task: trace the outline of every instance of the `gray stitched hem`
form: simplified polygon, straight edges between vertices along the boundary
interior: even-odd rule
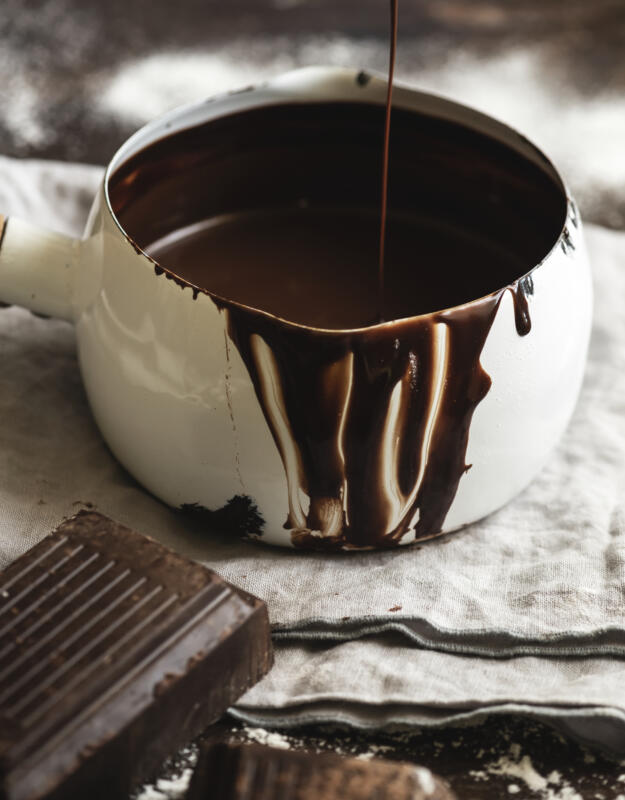
[[[465,630],[441,629],[422,619],[406,617],[389,620],[385,617],[367,617],[336,621],[310,619],[293,626],[274,625],[273,638],[277,641],[316,641],[343,642],[390,632],[399,633],[416,646],[450,653],[495,658],[506,658],[516,656],[549,656],[572,657],[605,656],[625,657],[625,630],[612,627],[586,632],[550,634],[534,637],[526,637],[518,634],[500,630]]]

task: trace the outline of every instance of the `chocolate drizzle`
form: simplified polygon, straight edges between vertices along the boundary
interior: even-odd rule
[[[226,317],[228,333],[243,358],[285,468],[290,502],[284,527],[291,530],[293,545],[326,549],[382,547],[429,537],[439,533],[464,471],[469,429],[474,411],[492,383],[478,361],[504,290],[463,309],[394,322],[355,332],[316,331],[282,322],[271,316],[217,300]]]
[[[514,283],[508,288],[512,295],[513,299],[516,329],[519,336],[525,336],[531,331],[531,318],[529,308],[528,296],[534,295],[534,282],[530,273]]]

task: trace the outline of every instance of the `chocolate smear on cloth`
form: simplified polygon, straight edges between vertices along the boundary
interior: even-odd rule
[[[165,758],[223,715],[227,708],[268,671],[273,661],[266,605],[225,582],[210,570],[95,512],[81,511],[0,573],[0,795],[3,800],[125,798],[135,785],[155,775]]]
[[[316,753],[274,748],[251,744],[228,744],[221,742],[205,746],[201,751],[186,800],[428,800],[454,800],[455,796],[445,784],[428,769],[410,764],[379,759],[365,760],[344,757],[330,753]]]

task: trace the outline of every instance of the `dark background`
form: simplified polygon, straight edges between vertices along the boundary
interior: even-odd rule
[[[386,0],[122,0],[56,0],[49,2],[0,1],[0,155],[106,163],[121,142],[144,121],[170,107],[307,64],[326,63],[386,70],[388,9]],[[625,1],[621,0],[511,0],[497,3],[486,0],[400,0],[400,29],[397,77],[421,88],[433,88],[489,111],[534,137],[556,161],[570,182],[587,220],[618,228],[625,228]],[[546,792],[532,792],[523,780],[494,775],[486,769],[517,744],[543,777],[558,770],[563,780],[551,784],[552,799],[625,797],[625,783],[618,779],[625,767],[587,751],[541,724],[505,717],[488,719],[475,728],[417,732],[405,736],[367,735],[318,728],[297,733],[294,744],[363,753],[381,745],[386,756],[420,761],[448,778],[461,798],[546,797]],[[224,726],[219,735],[231,736],[233,726]],[[249,733],[239,728],[235,736],[249,738]],[[509,794],[510,783],[519,787],[517,793]]]

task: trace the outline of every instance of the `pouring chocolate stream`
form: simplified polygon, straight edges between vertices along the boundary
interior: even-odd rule
[[[384,270],[387,208],[388,204],[388,176],[390,141],[392,97],[396,52],[398,25],[398,0],[390,0],[391,20],[391,28],[385,118],[384,144],[382,178],[381,211],[379,255],[379,271],[378,282],[379,304],[379,322],[384,321],[385,305],[385,291]]]

